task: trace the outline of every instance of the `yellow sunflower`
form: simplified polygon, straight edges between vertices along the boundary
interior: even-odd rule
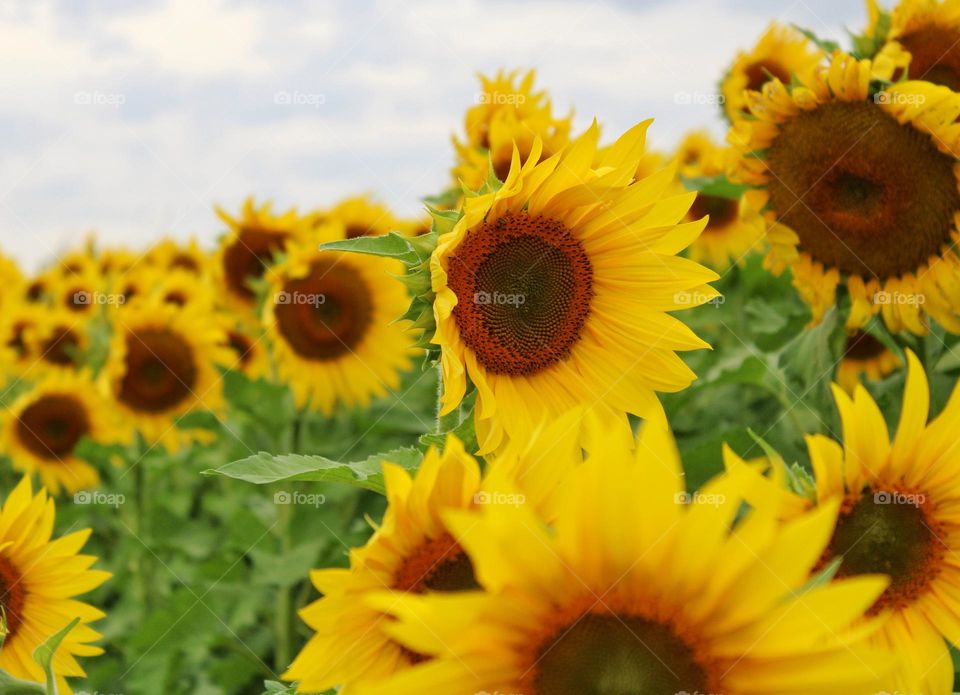
[[[766,83],[762,93],[749,93],[750,108],[756,119],[735,124],[728,137],[738,150],[734,177],[760,187],[769,210],[767,266],[777,273],[790,266],[798,292],[811,307],[816,322],[835,301],[837,286],[844,281],[853,303],[846,325],[850,331],[864,326],[874,314],[881,313],[891,331],[908,330],[921,335],[927,332],[927,315],[954,333],[960,331],[960,284],[956,280],[960,262],[952,247],[959,238],[955,220],[960,210],[956,157],[960,150],[960,96],[944,87],[913,81],[901,82],[871,96],[871,63],[836,52],[831,63],[805,85],[790,89],[777,80]]]
[[[158,266],[150,269],[145,268],[141,276],[143,283],[139,289],[128,288],[136,295],[138,291],[146,290],[147,296],[156,301],[183,308],[190,306],[206,312],[212,312],[217,303],[217,296],[214,286],[203,277],[183,268],[162,269]]]
[[[901,79],[920,80],[947,87],[955,91],[960,90],[960,3],[955,0],[901,0],[893,11],[888,31],[885,37],[887,41],[875,58],[877,64],[884,66],[881,71],[887,79]],[[873,37],[878,31],[879,8],[873,0],[867,0],[872,20],[866,34]]]
[[[759,91],[772,76],[785,84],[790,84],[792,77],[796,76],[803,81],[807,81],[824,57],[823,52],[814,47],[808,39],[795,29],[773,22],[751,51],[739,53],[721,82],[721,95],[723,99],[724,111],[730,121],[735,122],[744,118],[749,112],[744,90]]]
[[[8,307],[21,299],[25,280],[16,262],[0,253],[0,309]]]
[[[25,476],[6,499],[0,512],[0,604],[5,615],[6,634],[0,656],[0,668],[16,677],[42,683],[46,681],[44,672],[33,658],[33,650],[78,617],[81,622],[67,634],[53,657],[53,668],[57,681],[57,692],[69,694],[73,692],[65,678],[86,676],[76,657],[100,655],[104,650],[90,643],[101,637],[89,624],[105,616],[101,610],[74,598],[97,587],[111,576],[108,572],[90,568],[97,558],[78,554],[90,535],[90,529],[74,532],[54,540],[52,536],[55,513],[54,503],[43,488],[33,495],[30,478]]]
[[[454,436],[448,438],[442,454],[431,447],[413,480],[404,468],[386,462],[383,466],[389,504],[382,522],[365,546],[351,550],[349,568],[314,571],[310,578],[323,597],[301,611],[301,617],[315,632],[283,677],[298,682],[300,692],[321,692],[340,684],[344,695],[357,685],[378,682],[423,660],[424,656],[404,649],[383,632],[388,620],[384,611],[372,608],[366,602],[372,595],[387,590],[396,594],[413,593],[457,592],[478,587],[470,561],[446,528],[443,513],[452,509],[467,509],[481,506],[522,505],[545,518],[551,518],[562,474],[581,461],[575,418],[569,417],[544,428],[524,448],[514,447],[490,463],[489,471],[497,470],[497,477],[517,482],[516,492],[481,477],[480,467]]]
[[[407,321],[398,321],[409,303],[406,289],[391,276],[401,275],[402,270],[398,262],[388,259],[317,250],[320,243],[345,238],[343,225],[323,223],[301,242],[289,247],[286,260],[271,269],[267,276],[270,285],[264,308],[264,323],[271,341],[280,379],[289,384],[299,405],[315,407],[329,415],[336,403],[366,406],[373,396],[382,395],[399,385],[400,372],[411,368],[415,339]]]
[[[29,369],[34,368],[38,356],[30,352],[26,338],[27,331],[38,322],[38,313],[37,308],[29,304],[12,301],[5,305],[0,315],[0,374],[6,379],[19,376]]]
[[[229,357],[223,366],[242,373],[253,379],[270,376],[271,366],[263,329],[260,323],[247,317],[242,313],[225,312],[218,315],[223,329],[224,343],[230,350]]]
[[[122,276],[126,274],[140,263],[142,256],[122,247],[109,247],[101,250],[97,256],[97,264],[98,272],[109,281]]]
[[[106,304],[106,297],[104,293],[106,282],[101,275],[90,268],[61,273],[47,288],[54,307],[62,307],[77,315],[91,315]]]
[[[453,141],[457,152],[457,162],[453,170],[454,178],[469,190],[479,190],[487,179],[491,163],[496,176],[503,182],[509,172],[514,145],[518,148],[524,161],[529,157],[535,139],[541,140],[540,155],[544,158],[560,150],[569,143],[573,113],[562,119],[554,118],[552,105],[546,93],[532,91],[535,74],[532,70],[521,76],[518,71],[507,73],[502,71],[492,78],[480,76],[482,90],[477,96],[477,103],[467,111],[465,122],[466,133],[463,141],[455,137]]]
[[[147,251],[145,258],[146,263],[163,271],[182,271],[198,277],[205,277],[210,265],[210,257],[199,245],[195,238],[185,243],[181,243],[168,238],[157,243]]]
[[[668,311],[704,304],[718,294],[707,285],[717,274],[676,254],[695,240],[707,221],[681,222],[697,194],[663,195],[676,179],[673,166],[637,183],[632,179],[643,151],[646,122],[635,127],[617,141],[594,169],[598,130],[595,124],[569,147],[541,162],[538,142],[523,167],[515,149],[510,175],[499,190],[466,198],[462,216],[451,231],[442,235],[430,261],[437,331],[432,341],[440,346],[443,387],[441,415],[449,413],[462,401],[469,383],[476,386],[476,428],[482,453],[492,451],[509,439],[527,437],[534,424],[586,403],[591,420],[614,419],[628,435],[627,412],[647,417],[663,417],[656,391],[683,390],[695,377],[674,351],[709,347]]]
[[[319,214],[317,224],[336,223],[343,226],[345,238],[355,238],[363,236],[379,236],[387,234],[393,231],[403,231],[405,226],[386,206],[367,195],[359,195],[342,200],[328,210]]]
[[[103,443],[123,441],[124,437],[113,419],[112,410],[98,392],[89,376],[85,374],[57,373],[48,375],[20,396],[2,416],[2,438],[4,451],[9,455],[16,470],[29,474],[37,473],[43,485],[55,495],[63,488],[70,493],[95,487],[100,480],[96,469],[75,455],[75,447],[84,436]]]
[[[101,376],[103,384],[130,430],[140,431],[149,446],[160,442],[169,450],[174,450],[190,440],[201,436],[200,432],[179,429],[175,423],[177,418],[195,411],[218,411],[222,403],[221,379],[215,365],[227,363],[230,357],[220,326],[211,314],[192,308],[135,299],[116,312],[108,359]]]
[[[51,308],[44,311],[34,313],[34,319],[25,328],[22,334],[27,355],[33,356],[34,360],[28,375],[33,376],[34,371],[41,373],[48,370],[61,371],[74,371],[83,366],[89,344],[89,333],[88,322],[85,317],[63,308]]]
[[[863,385],[857,385],[851,398],[839,384],[833,390],[842,421],[843,445],[819,433],[806,438],[816,483],[811,502],[830,509],[840,505],[840,513],[820,565],[840,560],[837,577],[847,578],[878,573],[889,575],[891,584],[869,607],[868,615],[883,616],[883,628],[870,639],[874,645],[898,655],[898,667],[882,691],[947,695],[953,692],[953,666],[946,641],[960,645],[960,527],[960,493],[957,488],[960,472],[956,433],[960,422],[960,389],[956,388],[941,413],[928,423],[930,404],[927,378],[919,359],[907,350],[908,371],[898,427],[892,442],[882,413]]]
[[[359,686],[351,695],[518,693],[526,695],[597,695],[601,693],[713,693],[727,695],[846,695],[875,693],[889,655],[867,649],[859,620],[888,584],[882,576],[863,577],[811,587],[806,582],[828,541],[838,511],[834,503],[783,525],[775,516],[754,511],[736,522],[741,503],[739,476],[727,474],[689,496],[676,450],[664,429],[646,425],[634,452],[611,437],[566,477],[556,520],[549,529],[524,507],[491,506],[481,510],[449,510],[441,516],[470,561],[483,592],[417,596],[380,593],[369,602],[399,618],[384,629],[410,652],[429,658],[383,683]]]
[[[295,208],[279,215],[274,215],[270,201],[257,208],[251,196],[246,199],[240,216],[236,219],[220,208],[216,208],[217,214],[229,227],[229,233],[221,240],[214,264],[214,271],[225,294],[224,303],[241,308],[254,307],[255,293],[249,282],[263,278],[266,267],[272,263],[277,255],[283,252],[287,244],[301,236],[305,225],[311,222],[309,218],[299,216]]]
[[[842,359],[837,371],[836,380],[845,391],[852,395],[862,376],[872,381],[879,381],[899,368],[900,362],[896,355],[879,340],[868,333],[858,330],[847,336]]]
[[[766,230],[766,223],[761,214],[762,194],[748,189],[738,199],[700,191],[686,217],[691,221],[708,217],[707,225],[702,233],[689,247],[688,257],[695,261],[705,264],[718,271],[725,271],[732,263],[742,264],[746,256],[760,245]],[[706,132],[695,132],[685,138],[681,144],[676,155],[684,176],[690,178],[707,177],[722,177],[727,169],[728,151],[717,146]]]

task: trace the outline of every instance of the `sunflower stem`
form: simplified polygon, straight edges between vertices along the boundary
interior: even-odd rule
[[[292,586],[283,586],[278,590],[275,620],[275,633],[276,645],[274,666],[278,673],[285,671],[290,664],[292,653],[293,611]],[[289,499],[289,492],[284,491],[288,498],[286,503],[278,503],[278,517],[277,532],[279,537],[281,558],[285,558],[292,549],[291,526],[293,511],[292,499]],[[289,437],[289,450],[296,454],[303,453],[306,409],[299,409],[292,422]]]

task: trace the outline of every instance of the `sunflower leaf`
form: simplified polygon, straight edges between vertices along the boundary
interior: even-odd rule
[[[384,257],[395,258],[409,264],[416,264],[422,260],[408,238],[396,232],[391,232],[387,235],[375,236],[364,236],[348,239],[332,241],[324,243],[319,246],[320,250],[332,250]]]
[[[806,29],[795,24],[790,25],[802,34],[828,55],[832,54],[835,50],[841,50],[840,44],[834,41],[819,38],[813,31]]]
[[[41,666],[45,673],[46,679],[46,691],[47,695],[57,695],[56,679],[53,670],[53,658],[63,639],[74,629],[81,619],[77,617],[61,630],[50,637],[33,651],[33,659]]]
[[[692,177],[681,177],[681,181],[688,190],[693,190],[704,195],[739,200],[745,191],[749,189],[749,186],[731,182],[724,174],[714,176]]]
[[[409,470],[416,470],[422,459],[422,452],[411,446],[373,455],[361,461],[347,462],[335,461],[322,456],[291,454],[274,455],[264,452],[232,462],[218,468],[204,471],[203,475],[219,475],[256,484],[267,484],[280,481],[304,481],[344,483],[383,494],[385,490],[381,466],[383,462],[391,462]]]

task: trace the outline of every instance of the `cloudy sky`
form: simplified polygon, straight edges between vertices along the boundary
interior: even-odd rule
[[[247,0],[37,0],[0,2],[0,249],[33,267],[81,241],[90,229],[102,240],[141,246],[166,233],[211,242],[222,230],[212,211],[213,202],[235,209],[247,194],[305,208],[327,204],[346,194],[369,191],[404,215],[417,212],[420,198],[445,186],[451,161],[450,134],[460,127],[463,110],[477,98],[476,71],[491,72],[501,66],[534,67],[561,112],[575,107],[578,128],[596,115],[609,138],[650,115],[657,119],[650,133],[654,145],[670,147],[687,128],[706,125],[723,134],[715,106],[706,102],[723,68],[738,48],[750,45],[773,18],[805,25],[825,36],[842,37],[844,27],[859,28],[866,19],[861,0],[649,0],[344,0],[271,2]],[[694,95],[688,105],[678,94]]]

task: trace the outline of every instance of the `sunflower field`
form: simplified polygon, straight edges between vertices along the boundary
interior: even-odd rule
[[[617,133],[558,112],[531,69],[507,69],[485,77],[454,138],[449,187],[425,198],[421,218],[400,218],[369,194],[285,211],[253,196],[237,211],[216,206],[217,246],[169,238],[147,247],[102,245],[92,236],[35,273],[0,256],[0,694],[648,695],[947,695],[960,689],[960,200],[960,0],[905,0],[886,10],[871,1],[861,31],[838,42],[777,22],[723,69],[715,100],[729,126],[725,142],[697,130],[669,152],[650,147],[651,119]]]

